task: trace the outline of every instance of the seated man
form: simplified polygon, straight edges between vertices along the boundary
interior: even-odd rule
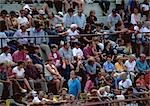
[[[48,92],[47,85],[47,84],[43,76],[42,72],[38,72],[40,71],[36,68],[37,67],[33,65],[32,60],[28,60],[27,63],[27,65],[25,69],[25,75],[29,82],[32,88],[35,89],[34,83],[35,84],[36,83],[40,83],[41,87],[43,91]]]
[[[131,80],[127,78],[127,73],[125,72],[123,72],[120,74],[121,80],[119,83],[119,89],[122,90],[122,94],[123,93],[130,87],[132,87],[132,81]]]
[[[70,47],[70,44],[68,43],[64,43],[64,46],[59,49],[60,57],[69,59],[71,62],[73,59],[73,55],[72,51]]]
[[[113,63],[111,61],[111,57],[109,56],[108,55],[107,60],[103,65],[103,68],[107,71],[105,72],[115,71],[115,67]]]
[[[35,38],[32,38],[30,43],[32,44],[36,44],[37,45],[41,48],[40,52],[41,56],[45,59],[43,60],[47,60],[48,57],[50,52],[50,49],[47,43],[46,35],[45,31],[41,28],[41,24],[37,22],[36,24],[35,22],[35,27],[30,30],[30,36]],[[36,38],[37,37],[39,38]]]
[[[140,58],[141,59],[137,60],[136,64],[137,68],[140,73],[144,73],[149,70],[150,70],[150,68],[146,60],[146,55],[144,54],[140,54]]]

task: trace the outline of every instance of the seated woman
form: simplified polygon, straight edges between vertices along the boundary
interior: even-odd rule
[[[116,60],[117,58],[117,62],[115,64],[116,71],[119,73],[123,72],[125,69],[126,71],[126,69],[123,63],[123,58],[121,55],[117,56]]]
[[[54,62],[53,60],[55,66],[57,67],[60,66],[60,54],[59,54],[57,45],[53,44],[51,46],[51,53],[49,54],[49,58],[50,57],[54,58]]]
[[[15,75],[12,71],[12,66],[14,65],[10,62],[8,62],[7,65],[7,74],[10,81],[14,84],[16,90],[17,87],[18,88],[19,88],[19,89],[21,92],[22,93],[26,93],[27,91],[27,90],[22,88],[20,84],[19,84],[17,80],[15,80]],[[17,88],[17,91],[19,90]],[[15,92],[14,90],[13,92]]]
[[[89,76],[91,75],[86,75],[88,76],[87,79],[84,90],[85,93],[91,92],[91,91],[94,87],[94,79]]]
[[[13,68],[12,72],[13,72],[15,77],[18,82],[23,82],[30,91],[35,94],[37,92],[35,91],[31,88],[29,83],[25,77],[24,63],[25,62],[19,61],[21,62],[18,62],[17,66]]]
[[[45,71],[45,78],[47,81],[51,81],[55,83],[56,84],[56,88],[57,92],[62,88],[63,84],[63,79],[61,75],[59,73],[56,67],[55,66],[54,64],[53,66],[53,58],[49,58],[46,65],[45,66],[46,70]]]

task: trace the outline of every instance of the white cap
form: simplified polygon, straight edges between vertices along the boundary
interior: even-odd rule
[[[59,15],[63,16],[64,15],[63,12],[58,12]]]
[[[72,28],[77,28],[78,27],[77,24],[73,24],[69,27]]]
[[[62,24],[56,24],[55,27],[62,27]]]
[[[139,31],[139,27],[138,26],[134,26],[134,30],[137,31]]]
[[[23,10],[28,9],[31,11],[31,10],[28,4],[24,4],[26,5],[23,7]]]

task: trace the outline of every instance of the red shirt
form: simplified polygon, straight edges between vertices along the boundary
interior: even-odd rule
[[[148,72],[145,76],[145,82],[148,87],[150,84],[150,72]]]
[[[17,50],[18,51],[15,51],[12,55],[13,61],[16,63],[20,61],[24,61],[27,60],[26,56],[27,56],[25,52]]]
[[[88,56],[94,56],[94,54],[91,47],[85,47],[83,50],[84,57],[88,58],[86,57]]]

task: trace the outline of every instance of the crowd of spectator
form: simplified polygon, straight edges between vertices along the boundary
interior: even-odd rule
[[[30,7],[27,3],[19,12],[14,10],[8,13],[6,10],[1,10],[0,15],[0,47],[1,51],[0,58],[0,99],[14,98],[16,104],[24,105],[28,104],[29,106],[36,104],[41,106],[47,103],[60,102],[60,101],[66,105],[68,104],[76,105],[81,98],[83,93],[89,96],[94,95],[95,92],[100,101],[109,101],[118,98],[138,98],[142,96],[137,93],[140,92],[150,92],[150,69],[149,65],[150,43],[150,0],[145,0],[142,2],[139,0],[128,0],[127,4],[124,0],[115,0],[116,8],[111,10],[109,14],[110,0],[104,0],[49,0],[37,1],[31,0],[31,2],[42,2],[43,6],[38,10],[34,7]],[[86,3],[92,3],[94,2],[99,3],[102,10],[102,15],[108,18],[106,23],[99,23],[95,11],[91,10],[88,16],[83,12],[85,8]],[[57,12],[56,14],[50,10],[54,4]],[[143,97],[148,97],[148,95],[144,93]],[[22,98],[26,100],[22,103]],[[59,94],[59,97],[54,96]],[[11,2],[9,0],[5,2]],[[130,94],[130,97],[126,96]]]

